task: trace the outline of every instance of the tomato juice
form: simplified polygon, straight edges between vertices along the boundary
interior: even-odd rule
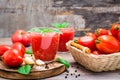
[[[73,39],[74,37],[74,31],[75,33],[74,29],[70,28],[60,28],[60,32],[61,30],[62,34],[60,34],[59,46],[58,51],[63,52],[68,51],[66,47],[66,42],[68,42],[68,41]]]
[[[31,33],[31,39],[33,52],[36,59],[40,59],[44,61],[49,61],[54,59],[58,49],[59,39],[59,34],[54,32],[44,33],[46,34],[41,34],[37,32],[33,32],[35,33]]]

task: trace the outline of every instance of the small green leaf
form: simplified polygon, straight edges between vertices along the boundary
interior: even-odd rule
[[[60,26],[60,24],[56,23],[52,23],[51,25],[57,28],[61,27]]]
[[[49,28],[44,28],[43,31],[45,33],[51,32],[51,29]]]
[[[43,33],[42,29],[38,27],[34,27],[36,28],[33,28],[27,31],[28,32],[38,32]]]
[[[64,28],[68,26],[70,24],[65,22],[60,25]]]
[[[43,34],[51,32],[53,32],[61,34],[62,33],[59,29],[46,27],[40,27],[42,28],[38,27],[35,28],[33,28],[27,31],[31,33],[32,32],[37,32]]]
[[[68,27],[69,23],[65,22],[61,23],[62,24],[58,23],[54,23],[50,24],[54,27],[59,28],[64,28]]]
[[[31,67],[31,66],[27,64],[27,65],[22,66],[18,68],[18,73],[22,74],[27,75],[30,73]]]
[[[66,60],[61,58],[58,58],[55,60],[63,64],[68,68],[70,67],[70,63]]]
[[[53,32],[55,32],[59,34],[62,34],[62,32],[58,29],[53,28],[52,31]]]
[[[32,49],[28,49],[27,51],[26,49],[26,54],[32,54],[33,53]]]

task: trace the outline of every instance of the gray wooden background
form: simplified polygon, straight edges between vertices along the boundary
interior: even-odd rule
[[[83,34],[84,31],[89,31],[93,32],[96,28],[101,27],[108,29],[109,29],[111,24],[120,20],[120,0],[0,0],[0,37],[9,37],[13,34],[15,30],[20,29],[28,30],[29,29],[33,27],[38,27],[42,26],[43,27],[50,27],[52,22],[56,22],[60,23],[65,21],[70,23],[70,27],[73,27],[76,31],[75,36],[79,36]]]

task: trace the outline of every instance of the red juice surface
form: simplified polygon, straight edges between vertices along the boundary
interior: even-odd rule
[[[32,43],[32,47],[34,55],[36,59],[40,59],[44,61],[49,61],[54,59],[57,51],[58,50],[59,38],[59,34],[55,33],[50,32],[52,33],[47,33],[44,35],[43,35],[39,33],[32,33],[31,36],[32,40],[31,38]]]
[[[62,34],[60,34],[59,46],[58,51],[63,52],[68,51],[66,47],[66,42],[68,42],[68,41],[73,39],[74,37],[74,29],[70,28],[60,28],[60,32],[61,30]]]

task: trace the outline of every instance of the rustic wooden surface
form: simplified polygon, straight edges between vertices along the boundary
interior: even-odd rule
[[[77,63],[75,62],[73,58],[69,52],[62,52],[64,53],[58,52],[57,54],[63,57],[70,62],[71,66],[68,70],[69,71],[66,71],[63,73],[57,76],[54,76],[49,78],[41,79],[37,79],[40,80],[119,80],[120,78],[120,70],[106,72],[102,72],[98,73],[92,72],[86,69]],[[0,44],[3,43],[11,44],[11,42],[10,38],[1,38],[0,40]],[[0,80],[8,80],[10,79],[0,78]]]
[[[85,31],[93,31],[97,28],[99,27],[103,27],[108,29],[112,23],[113,23],[120,20],[120,0],[0,0],[0,38],[5,37],[9,37],[13,34],[16,29],[22,29],[27,30],[33,27],[38,27],[40,26],[47,27],[51,26],[51,23],[54,22],[58,22],[60,23],[65,21],[70,23],[70,27],[73,27],[76,31],[75,37],[76,36],[80,36]]]
[[[36,69],[35,67],[31,69],[31,70],[30,74],[26,75],[22,75],[17,72],[17,68],[10,68],[7,66],[1,61],[0,62],[0,76],[4,78],[11,79],[24,79],[22,80],[27,79],[40,79],[54,76],[58,75],[64,72],[66,68],[65,67],[63,64],[56,62],[52,62],[48,63],[49,68],[46,69],[44,64],[43,66],[42,64],[41,69]]]

